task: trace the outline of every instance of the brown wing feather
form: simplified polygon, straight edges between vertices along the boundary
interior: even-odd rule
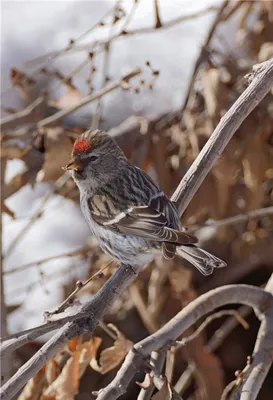
[[[108,228],[113,229],[125,234],[137,236],[153,240],[164,242],[174,243],[178,245],[185,244],[194,244],[199,240],[194,236],[166,226],[168,222],[165,216],[159,212],[147,206],[141,206],[139,207],[132,207],[125,212],[121,213],[111,220],[106,217],[92,213],[94,220],[98,223]]]

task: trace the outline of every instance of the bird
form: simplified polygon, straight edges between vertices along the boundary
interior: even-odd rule
[[[173,259],[176,254],[186,260],[194,266],[204,275],[210,275],[215,268],[225,267],[226,263],[215,256],[197,246],[198,239],[181,227],[179,215],[175,204],[164,193],[158,184],[154,182],[150,176],[142,170],[129,162],[124,153],[113,138],[105,132],[98,130],[88,130],[75,139],[70,162],[62,169],[71,171],[72,176],[80,192],[80,203],[82,212],[92,233],[97,239],[102,250],[107,253],[121,264],[139,268],[151,261],[156,255],[163,254],[165,259]]]

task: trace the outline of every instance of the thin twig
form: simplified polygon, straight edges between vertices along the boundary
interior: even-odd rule
[[[124,75],[120,79],[113,82],[108,85],[95,93],[90,94],[84,97],[77,103],[72,106],[68,107],[63,110],[59,111],[52,115],[38,122],[37,127],[39,128],[47,126],[53,124],[55,124],[73,112],[77,110],[87,104],[102,97],[106,94],[116,89],[121,86],[124,81],[127,81],[136,76],[141,74],[142,70],[140,68],[136,68],[129,73]]]
[[[64,311],[67,305],[71,304],[75,298],[76,294],[93,280],[97,277],[101,277],[103,275],[103,271],[109,267],[114,261],[110,260],[107,264],[94,274],[90,277],[84,282],[78,281],[76,282],[76,286],[73,292],[62,302],[60,306],[56,307],[58,308],[51,313],[50,314],[52,315],[60,313]]]
[[[135,282],[130,285],[129,290],[130,296],[132,301],[138,312],[140,317],[149,333],[152,333],[158,330],[158,325],[154,319],[153,316],[148,309],[147,305],[145,303],[137,284],[137,282]]]
[[[115,7],[113,9],[112,21],[111,26],[109,31],[109,35],[108,42],[105,44],[104,59],[102,75],[102,83],[101,88],[105,87],[106,84],[109,78],[108,77],[110,62],[111,41],[113,36],[113,32],[115,24],[116,10],[118,3],[117,3]],[[102,98],[103,97],[99,98],[97,103],[95,113],[92,119],[90,130],[94,130],[98,128],[101,120],[102,104]]]
[[[89,253],[92,250],[89,248],[80,248],[82,249],[75,250],[71,252],[67,252],[57,255],[48,257],[38,260],[34,261],[15,267],[13,267],[4,272],[4,275],[8,275],[16,272],[21,271],[33,266],[37,265],[41,265],[50,261],[62,258],[70,257],[83,256]]]
[[[155,17],[155,28],[158,29],[162,27],[163,25],[161,21],[160,15],[159,12],[158,0],[154,0]]]
[[[253,210],[243,214],[239,214],[235,216],[229,217],[222,220],[216,221],[207,221],[202,225],[195,225],[188,228],[189,233],[190,232],[195,231],[205,227],[221,228],[219,227],[237,224],[242,222],[246,222],[251,219],[256,218],[257,218],[269,215],[273,215],[273,206],[271,207],[267,207],[259,209]]]
[[[219,8],[214,6],[210,6],[202,10],[187,15],[183,15],[166,22],[158,29],[167,29],[172,27],[180,23],[194,19],[202,16],[208,13],[217,11]],[[125,27],[122,27],[121,31],[111,38],[111,41],[124,38],[130,35],[131,36],[141,34],[153,33],[155,30],[155,26],[148,26],[150,27],[145,27],[132,30],[125,30]],[[73,52],[84,51],[94,47],[94,45],[99,46],[103,49],[108,40],[99,42],[97,41],[89,43],[83,45],[73,46],[65,51],[65,53],[69,52]],[[59,52],[50,52],[43,56],[42,57],[44,58],[53,56]]]
[[[149,374],[147,371],[144,381],[144,383],[147,379],[147,375],[150,377],[151,383],[149,387],[147,388],[142,388],[138,396],[137,400],[150,400],[154,390],[154,384],[153,379],[156,375],[160,375],[162,371],[164,364],[166,356],[165,352],[164,351],[158,352],[154,352],[154,350],[151,354],[150,361],[150,365],[152,369],[152,370]]]
[[[181,341],[177,341],[176,343],[181,345],[183,346],[187,345],[187,343],[195,339],[210,323],[216,319],[222,318],[224,316],[231,315],[229,316],[234,316],[238,322],[239,323],[245,328],[243,329],[247,329],[249,328],[249,324],[245,321],[237,311],[233,310],[224,310],[215,313],[208,317],[206,319],[198,328],[194,333],[187,337],[182,339]]]
[[[16,128],[18,125],[22,125],[26,124],[33,123],[38,119],[37,116],[42,117],[38,115],[40,110],[41,111],[43,107],[45,100],[45,96],[43,95],[44,96],[40,96],[24,109],[17,112],[4,118],[0,121],[0,127],[1,131],[12,129]]]
[[[35,63],[43,61],[45,58],[46,62],[43,66],[40,66],[38,71],[37,72],[43,67],[47,66],[52,63],[52,61],[62,54],[66,53],[75,47],[76,44],[83,39],[88,35],[94,31],[103,21],[106,18],[111,14],[113,10],[116,6],[114,6],[109,9],[92,27],[87,29],[86,31],[81,34],[71,42],[64,48],[58,51],[51,52],[44,55],[28,62],[25,65],[29,67]]]
[[[45,205],[55,193],[55,191],[60,189],[70,178],[70,177],[69,173],[65,173],[56,181],[54,185],[54,189],[50,191],[44,196],[40,205],[38,209],[33,215],[30,219],[29,221],[19,234],[18,234],[9,246],[7,250],[4,255],[4,258],[7,258],[12,252],[18,243],[29,230],[32,226],[37,220],[40,216],[42,212]]]
[[[208,32],[206,39],[202,47],[194,66],[193,72],[190,79],[181,111],[183,113],[187,106],[195,83],[197,74],[200,66],[204,60],[206,55],[207,49],[216,29],[218,26],[220,21],[221,21],[224,11],[226,8],[229,2],[229,0],[225,0],[220,8],[217,13]]]

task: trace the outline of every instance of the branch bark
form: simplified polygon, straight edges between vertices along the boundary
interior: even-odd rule
[[[262,322],[260,327],[252,356],[253,362],[252,362],[242,385],[232,398],[232,400],[255,400],[257,397],[272,364],[273,360],[273,303],[263,315],[262,318]],[[273,274],[272,274],[265,288],[265,293],[269,293],[273,296]]]
[[[236,131],[247,117],[262,100],[271,89],[273,85],[273,58],[263,63],[253,67],[254,72],[252,82],[227,112],[221,120],[194,162],[181,181],[172,197],[176,204],[181,215],[184,212],[192,198],[211,169],[221,155],[225,148]]]
[[[250,113],[271,89],[273,85],[273,58],[256,68],[253,80],[250,85],[234,104],[222,119],[195,161],[182,180],[171,199],[176,202],[181,216],[192,198],[210,170],[216,162],[236,130]],[[81,307],[80,312],[89,312],[90,318],[81,319],[67,324],[62,328],[3,386],[1,392],[3,400],[10,400],[32,376],[36,374],[45,363],[70,339],[86,331],[93,332],[98,322],[103,316],[105,312],[122,291],[126,289],[136,276],[137,271],[128,266],[122,265],[93,298],[93,299]],[[199,315],[192,305],[198,304],[197,310],[207,311],[203,305],[199,303],[202,296],[185,308],[191,311],[192,315],[176,325],[172,326],[172,320],[159,331],[161,339],[157,339],[157,346],[161,346],[184,329],[188,328]],[[261,298],[272,299],[269,293],[261,294],[261,290],[257,288],[245,287],[248,289],[237,290],[241,286],[236,286],[236,292],[238,296],[234,295],[233,300],[257,307]],[[149,342],[154,334],[135,347],[140,354],[130,352],[128,356],[134,360],[138,358],[141,362],[143,355],[141,348],[144,344],[147,356],[154,350],[155,343]],[[223,304],[228,304],[231,300],[231,292],[228,297],[220,296],[223,300],[217,303],[219,296],[215,296],[210,305],[215,305],[209,311]],[[122,379],[123,367],[118,374],[116,380]],[[230,291],[228,286],[225,293]],[[250,292],[254,297],[250,298]],[[245,298],[240,297],[244,294]]]
[[[128,385],[142,361],[153,351],[165,348],[173,344],[175,340],[202,317],[220,307],[231,303],[242,304],[249,306],[261,312],[272,307],[273,301],[273,296],[262,289],[248,285],[226,285],[228,286],[218,288],[202,295],[190,303],[181,311],[158,331],[134,345],[133,349],[129,352],[122,366],[113,381],[104,389],[100,391],[97,400],[115,400],[126,391]]]
[[[26,124],[33,123],[38,120],[39,116],[41,118],[41,114],[42,112],[45,108],[45,96],[39,96],[34,102],[29,105],[24,109],[4,118],[0,121],[0,128],[2,131],[7,130],[14,129],[18,126],[20,126]]]

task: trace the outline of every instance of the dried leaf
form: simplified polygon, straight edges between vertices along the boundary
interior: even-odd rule
[[[169,278],[174,292],[181,293],[186,290],[188,290],[191,285],[192,277],[192,272],[190,269],[182,268],[181,267],[176,269],[172,269],[169,274]]]
[[[75,352],[79,344],[80,342],[81,344],[81,337],[79,336],[76,337],[68,341],[67,346],[69,351],[73,353],[74,352]]]
[[[146,372],[145,377],[143,382],[140,382],[136,381],[136,384],[141,387],[141,388],[146,390],[151,387],[152,383],[152,378],[150,374]]]
[[[63,174],[62,167],[67,164],[70,158],[72,149],[72,140],[68,137],[66,132],[62,128],[58,127],[56,128],[50,128],[46,129],[44,133],[45,137],[45,160],[42,168],[37,177],[37,181],[42,182],[48,182],[55,181]]]
[[[152,400],[171,400],[172,398],[172,390],[170,385],[166,378],[165,381],[165,382],[161,389],[152,397]]]
[[[46,379],[49,385],[43,394],[42,400],[45,400],[52,397],[52,398],[57,400],[74,399],[74,397],[78,392],[79,382],[92,358],[96,358],[97,350],[101,343],[102,339],[98,337],[94,337],[89,341],[81,343],[81,337],[76,337],[68,342],[68,347],[72,354],[71,358],[69,359],[60,373],[58,364],[53,358],[46,366]]]
[[[77,88],[72,85],[70,81],[69,81],[65,83],[65,90],[64,94],[57,99],[55,100],[50,100],[48,105],[56,107],[60,109],[64,109],[68,107],[70,107],[77,103],[78,103],[81,98],[81,96],[80,92]]]
[[[2,199],[4,200],[8,198],[19,190],[28,183],[28,171],[24,171],[24,172],[18,174],[11,179],[8,183],[3,185],[2,188]]]
[[[67,362],[63,368],[60,374],[54,382],[44,391],[43,396],[55,396],[56,400],[74,400],[75,395],[78,393],[79,383],[79,365],[80,351],[75,351],[72,356]]]
[[[60,369],[59,365],[55,359],[51,359],[46,365],[46,370],[45,372],[46,380],[49,387],[57,378],[60,373]]]
[[[225,109],[228,102],[228,98],[229,92],[226,85],[223,81],[222,76],[220,69],[214,68],[209,68],[204,70],[201,78],[205,102],[208,114],[210,118],[212,124],[211,128],[214,128],[219,121],[221,117],[223,110]]]
[[[81,378],[83,375],[87,367],[90,363],[92,359],[96,359],[98,349],[101,344],[102,340],[100,337],[92,337],[92,339],[88,342],[84,342],[80,347],[81,352],[79,362],[79,377]]]
[[[24,98],[29,99],[30,95],[30,87],[34,85],[36,81],[27,75],[22,71],[15,68],[12,68],[10,72],[10,76],[11,82],[14,87],[18,88],[21,94],[22,94]]]
[[[263,132],[257,132],[249,143],[246,149],[245,153],[243,157],[243,165],[244,179],[245,183],[248,188],[252,193],[251,199],[248,205],[249,209],[254,209],[258,207],[262,203],[264,195],[264,191],[262,185],[265,180],[267,168],[268,168],[266,155],[268,146],[265,142]],[[263,154],[263,157],[260,156]]]
[[[120,364],[130,349],[132,348],[133,344],[130,340],[126,339],[124,335],[112,324],[108,324],[108,327],[112,329],[117,334],[117,338],[113,346],[103,350],[100,356],[99,365],[96,359],[91,359],[90,365],[93,369],[99,372],[103,375],[115,368]]]
[[[31,378],[25,386],[22,392],[18,398],[17,400],[39,400],[40,397],[42,392],[43,387],[45,384],[45,367],[44,367],[32,378]]]

